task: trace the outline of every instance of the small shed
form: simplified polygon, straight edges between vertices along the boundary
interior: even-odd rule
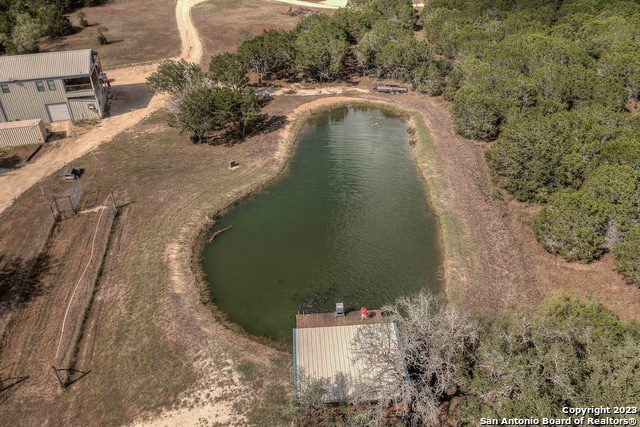
[[[33,119],[31,120],[25,120],[2,123],[0,123],[0,147],[8,147],[32,144],[41,144],[45,142],[47,137],[47,132],[44,126],[42,119]]]

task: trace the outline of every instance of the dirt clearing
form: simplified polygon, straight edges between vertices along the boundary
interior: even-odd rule
[[[214,0],[216,1],[204,2],[195,6],[192,13],[194,24],[197,29],[204,46],[204,55],[202,63],[204,69],[208,68],[210,57],[223,52],[235,52],[241,42],[268,29],[292,29],[300,19],[286,15],[289,6],[266,0]]]
[[[90,27],[82,28],[76,15],[72,13],[69,17],[76,32],[72,35],[44,43],[41,47],[41,51],[73,50],[90,48],[98,51],[104,67],[108,69],[119,66],[151,61],[155,62],[166,58],[177,57],[180,53],[180,38],[176,18],[176,0],[112,0],[101,6],[82,8]],[[109,29],[104,33],[110,43],[104,45],[99,45],[96,38],[96,30],[99,25]]]

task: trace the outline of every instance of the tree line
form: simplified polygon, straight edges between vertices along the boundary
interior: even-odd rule
[[[73,30],[71,23],[65,14],[86,6],[96,6],[102,4],[105,0],[0,0],[0,53],[19,54],[35,53],[39,51],[39,45],[41,37],[62,37],[72,34]]]
[[[534,224],[536,238],[545,249],[570,261],[589,262],[611,250],[619,270],[627,281],[640,285],[640,119],[629,111],[640,100],[640,4],[635,1],[594,2],[581,0],[551,1],[453,1],[435,0],[428,3],[422,14],[426,36],[435,52],[453,64],[442,95],[453,103],[452,113],[457,132],[465,137],[496,142],[486,153],[486,159],[497,181],[520,201],[542,203],[543,207]]]

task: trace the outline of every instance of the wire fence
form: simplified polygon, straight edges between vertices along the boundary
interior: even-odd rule
[[[80,180],[74,180],[73,186],[65,197],[54,197],[50,205],[53,216],[56,220],[60,220],[65,213],[69,212],[76,213],[78,210],[78,206],[83,193],[83,188]]]
[[[95,225],[91,230],[90,243],[86,248],[84,253],[79,253],[75,256],[86,258],[86,262],[67,304],[64,317],[61,325],[57,348],[53,363],[54,371],[63,374],[56,378],[62,387],[68,382],[68,374],[72,369],[73,362],[82,336],[85,322],[92,303],[97,281],[99,277],[117,211],[115,201],[111,192],[100,208]]]

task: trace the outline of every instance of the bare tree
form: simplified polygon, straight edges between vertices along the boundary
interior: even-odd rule
[[[369,367],[370,378],[364,380],[382,395],[378,400],[381,405],[396,401],[409,411],[411,425],[440,425],[439,404],[456,394],[465,381],[466,374],[472,360],[474,350],[478,344],[478,326],[454,307],[424,292],[411,297],[401,297],[393,305],[382,307],[387,319],[397,324],[401,343],[396,344],[384,329],[362,329],[352,343],[355,357]],[[403,370],[397,367],[405,363]]]

